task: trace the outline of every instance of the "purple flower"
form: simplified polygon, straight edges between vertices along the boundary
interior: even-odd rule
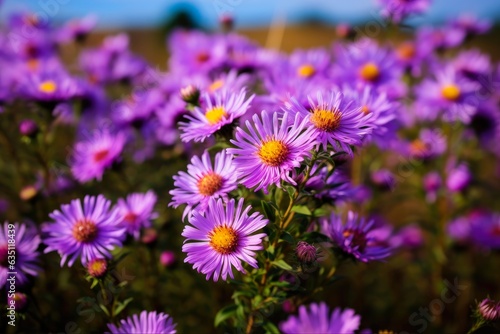
[[[211,198],[223,198],[226,202],[228,199],[228,193],[237,188],[237,182],[238,172],[235,166],[232,155],[228,154],[224,151],[217,153],[214,160],[214,165],[212,165],[209,152],[205,151],[201,158],[194,156],[187,168],[187,173],[181,171],[178,175],[173,176],[175,189],[171,190],[170,193],[173,197],[169,206],[176,208],[180,205],[187,204],[183,214],[183,219],[192,212],[195,207],[201,214],[205,211]]]
[[[335,245],[358,260],[363,262],[367,262],[375,260],[381,260],[391,255],[392,250],[386,239],[380,238],[379,234],[382,230],[384,226],[377,227],[374,219],[368,220],[364,218],[358,218],[358,215],[349,210],[346,222],[342,223],[342,219],[339,215],[332,214],[329,220],[325,218],[322,222],[322,230],[324,234],[331,238]]]
[[[299,312],[298,316],[290,316],[286,321],[279,323],[280,330],[285,334],[313,333],[330,334],[346,334],[353,333],[359,329],[360,321],[360,316],[355,314],[355,311],[351,309],[342,309],[338,307],[334,309],[331,314],[327,305],[323,302],[319,304],[313,303],[308,306],[302,305],[299,308]]]
[[[204,216],[196,211],[189,222],[192,226],[187,225],[182,234],[186,239],[181,250],[187,254],[185,262],[193,264],[193,268],[206,275],[208,281],[212,275],[215,282],[220,276],[224,280],[229,276],[234,279],[232,268],[236,268],[240,272],[246,273],[241,262],[245,262],[254,268],[258,268],[255,251],[262,249],[262,239],[267,235],[263,233],[251,234],[265,226],[269,221],[256,211],[250,215],[251,206],[247,206],[243,211],[243,199],[240,199],[236,205],[235,200],[231,199],[225,207],[221,199],[216,200],[211,198],[208,203],[208,208]]]
[[[371,173],[371,180],[373,184],[380,188],[384,190],[390,190],[394,188],[396,184],[396,181],[393,174],[388,170],[386,169],[381,169],[375,171]]]
[[[68,22],[61,28],[56,32],[56,40],[60,43],[66,43],[74,41],[82,42],[90,32],[95,26],[97,22],[96,17],[92,15],[88,15],[80,19],[72,20]]]
[[[332,145],[335,151],[343,151],[353,155],[350,145],[360,145],[364,136],[372,130],[368,126],[367,120],[370,116],[365,115],[361,110],[359,105],[354,104],[354,101],[346,98],[340,93],[331,93],[327,98],[318,92],[315,100],[309,97],[310,111],[305,108],[294,99],[289,103],[285,104],[286,108],[285,110],[292,113],[296,113],[308,121],[306,126],[313,129],[312,137],[317,138],[317,146],[322,146],[323,150],[327,150],[329,144]]]
[[[213,97],[208,94],[203,94],[201,100],[202,108],[196,107],[193,112],[185,115],[185,118],[190,122],[180,122],[179,127],[182,132],[181,137],[182,141],[187,142],[193,140],[196,142],[202,142],[208,137],[220,130],[225,126],[233,124],[233,122],[244,114],[247,110],[253,98],[253,95],[246,99],[246,91],[243,89],[236,93],[231,93],[225,90],[220,93],[216,92]]]
[[[485,319],[489,321],[493,321],[499,319],[500,317],[500,303],[496,302],[495,301],[488,298],[484,298],[478,305],[478,310],[480,315]]]
[[[457,29],[463,30],[466,36],[473,36],[486,33],[490,30],[492,25],[491,22],[487,21],[483,19],[479,19],[468,13],[462,15],[455,19],[449,22],[448,25]]]
[[[467,165],[462,163],[448,171],[448,176],[446,180],[446,185],[448,190],[452,192],[459,192],[465,189],[471,182],[472,176]]]
[[[119,124],[132,125],[140,125],[150,117],[154,112],[164,101],[164,95],[158,90],[148,90],[146,91],[134,92],[129,98],[114,105],[112,109],[112,119]]]
[[[289,60],[289,66],[291,71],[298,77],[304,79],[311,79],[315,77],[325,77],[328,73],[329,68],[331,63],[331,56],[326,50],[322,49],[312,49],[308,50],[299,50],[295,51],[290,55]]]
[[[425,128],[420,131],[419,137],[404,146],[403,150],[410,156],[417,158],[426,160],[435,158],[441,155],[446,150],[447,144],[446,139],[438,129],[425,129]]]
[[[176,334],[176,324],[173,323],[173,319],[167,314],[154,311],[151,312],[143,311],[139,315],[135,314],[132,316],[121,320],[119,326],[109,323],[108,327],[112,334],[131,333],[144,333],[167,334]]]
[[[125,228],[120,226],[121,221],[118,212],[115,208],[110,210],[111,202],[100,195],[96,197],[92,196],[85,196],[83,203],[83,207],[80,200],[76,199],[69,204],[62,205],[60,210],[56,210],[49,215],[55,222],[44,227],[43,231],[48,234],[44,241],[47,247],[44,252],[57,251],[61,257],[61,268],[69,258],[68,266],[72,266],[79,256],[84,267],[90,261],[97,258],[112,257],[110,252],[116,246],[120,247],[126,232]]]
[[[390,20],[396,23],[400,23],[402,21],[407,17],[413,14],[421,14],[427,11],[427,10],[430,5],[431,0],[378,0],[378,1],[382,7],[381,12],[381,16]]]
[[[25,224],[5,222],[0,230],[0,290],[6,284],[9,272],[16,272],[16,284],[23,285],[28,282],[28,275],[35,277],[40,269],[36,263],[38,259],[39,253],[37,250],[40,243],[40,238],[35,228]]]
[[[421,228],[418,225],[412,224],[402,228],[402,229],[398,231],[396,235],[391,238],[391,243],[394,248],[402,248],[413,249],[421,247],[424,243],[425,239]]]
[[[296,249],[296,255],[299,260],[300,261],[306,263],[312,263],[316,261],[318,257],[318,251],[316,247],[307,243],[307,242],[303,241],[299,241],[297,244]]]
[[[128,195],[126,199],[119,199],[116,206],[119,212],[121,222],[119,225],[126,228],[128,234],[132,235],[137,241],[139,238],[141,228],[146,228],[151,226],[151,220],[157,218],[158,214],[153,211],[157,198],[156,194],[151,190],[145,193],[135,193]]]
[[[435,119],[437,115],[442,114],[445,121],[454,121],[459,120],[465,123],[469,123],[472,116],[477,110],[478,98],[474,95],[479,87],[477,83],[471,81],[462,76],[451,66],[448,66],[443,69],[436,72],[434,79],[425,79],[420,85],[416,87],[417,102],[419,113],[418,117],[425,119]]]
[[[451,238],[461,243],[470,243],[480,248],[487,249],[500,249],[500,214],[485,211],[475,210],[464,216],[459,217],[447,224],[447,231]]]
[[[118,160],[121,154],[126,141],[126,136],[122,133],[112,134],[106,130],[94,132],[89,140],[81,141],[75,144],[70,163],[72,172],[74,176],[79,182],[83,183],[95,178],[101,180],[105,169],[111,166],[114,162]]]
[[[291,126],[288,121],[289,114],[285,113],[281,121],[278,118],[278,112],[270,114],[264,110],[260,115],[253,115],[253,126],[249,121],[245,122],[249,134],[240,128],[236,128],[235,140],[230,141],[237,148],[228,148],[227,152],[235,156],[234,161],[240,177],[240,182],[248,188],[256,187],[255,191],[262,189],[266,192],[268,187],[273,184],[279,187],[282,180],[295,186],[295,182],[291,177],[291,171],[299,166],[306,156],[308,156],[315,143],[314,129],[307,126],[308,120],[307,116],[303,118],[296,114]]]
[[[441,186],[442,182],[441,177],[438,172],[434,171],[433,171],[424,176],[423,182],[424,188],[426,192],[426,200],[431,203],[435,201],[437,197],[437,193]]]
[[[347,173],[339,168],[335,168],[332,174],[327,167],[318,168],[318,165],[314,165],[311,170],[309,179],[306,182],[304,190],[312,193],[314,197],[325,202],[333,202],[337,203],[351,199],[356,192],[358,190],[353,186]],[[303,176],[301,175],[297,178],[297,182],[301,181]]]

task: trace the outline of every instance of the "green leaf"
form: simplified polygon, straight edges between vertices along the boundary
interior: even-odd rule
[[[295,194],[296,190],[293,186],[287,185],[285,186],[284,187],[286,191],[290,197],[292,199],[293,199]]]
[[[282,259],[275,261],[272,262],[272,264],[282,269],[287,270],[289,271],[293,269],[293,268]]]
[[[126,307],[133,299],[133,297],[131,297],[127,299],[120,303],[119,303],[114,312],[114,314],[115,316],[122,312]]]
[[[91,285],[90,289],[93,289],[99,282],[99,280],[94,278]]]
[[[297,205],[292,207],[292,211],[296,212],[297,213],[309,216],[313,215],[312,214],[310,210],[307,206],[303,205]]]
[[[289,233],[285,231],[283,233],[282,231],[281,237],[280,239],[285,241],[286,242],[291,244],[295,244],[295,240],[293,236]]]
[[[261,200],[261,205],[263,209],[264,213],[266,217],[271,222],[275,222],[276,220],[275,210],[270,204],[273,202],[267,202],[263,200]]]
[[[108,317],[110,316],[110,314],[106,306],[102,304],[99,304],[99,306]]]
[[[224,307],[216,314],[214,322],[215,327],[217,327],[223,322],[227,319],[231,317],[237,310],[238,306],[234,304],[229,305]]]

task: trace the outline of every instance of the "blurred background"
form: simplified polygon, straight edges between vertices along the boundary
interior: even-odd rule
[[[28,11],[37,14],[43,19],[49,20],[55,24],[61,24],[69,20],[91,15],[97,19],[97,32],[90,41],[90,45],[99,43],[103,34],[117,32],[125,30],[130,34],[132,51],[138,51],[149,61],[160,67],[165,67],[166,51],[164,47],[164,38],[172,28],[178,26],[199,28],[213,31],[219,28],[220,18],[225,15],[233,17],[237,31],[264,46],[289,52],[296,48],[305,48],[329,45],[336,36],[335,26],[341,23],[362,29],[373,29],[374,24],[380,24],[379,8],[375,0],[354,0],[350,1],[330,0],[149,0],[88,0],[84,1],[70,0],[4,0],[0,10],[0,20],[5,21],[8,16],[14,12]],[[476,42],[480,48],[487,48],[493,60],[500,59],[500,48],[493,45],[500,45],[498,23],[500,19],[500,0],[433,0],[430,10],[423,16],[413,18],[407,22],[410,26],[437,25],[462,14],[470,15],[493,22],[496,26],[489,34],[482,36]]]

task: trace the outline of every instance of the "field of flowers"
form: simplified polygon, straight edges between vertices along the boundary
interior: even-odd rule
[[[85,41],[97,22],[89,16],[57,27],[28,12],[12,16],[3,26],[0,35],[0,279],[2,314],[1,333],[488,333],[500,332],[500,159],[500,66],[485,52],[470,46],[476,36],[489,32],[490,23],[465,15],[438,27],[406,27],[406,17],[425,13],[430,1],[382,0],[376,40],[372,29],[337,26],[337,39],[324,47],[281,52],[263,47],[233,31],[231,17],[223,16],[219,32],[177,29],[167,37],[168,71],[162,71],[131,50],[127,34],[108,35],[97,48]]]

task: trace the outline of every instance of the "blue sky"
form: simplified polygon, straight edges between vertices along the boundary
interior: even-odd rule
[[[376,18],[377,8],[374,4],[375,0],[223,0],[4,0],[0,8],[0,19],[4,20],[10,13],[24,9],[50,17],[54,21],[59,22],[92,13],[98,17],[99,26],[103,28],[148,27],[157,25],[179,8],[192,8],[195,18],[202,26],[213,27],[217,25],[218,15],[222,12],[229,12],[234,16],[239,27],[265,26],[278,16],[285,17],[287,23],[298,22],[306,16],[315,16],[331,22],[346,22],[355,23]],[[413,21],[417,23],[433,23],[457,16],[461,13],[467,12],[483,18],[496,19],[500,18],[500,0],[434,0],[430,10],[424,17]]]

